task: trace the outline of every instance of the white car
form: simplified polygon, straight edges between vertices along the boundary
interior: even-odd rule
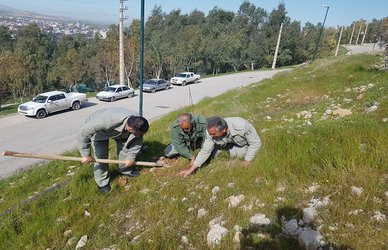
[[[129,87],[125,85],[112,85],[107,87],[102,91],[98,93],[97,92],[96,98],[101,101],[109,101],[113,102],[118,99],[130,97],[134,96],[135,93],[134,89]]]
[[[35,116],[39,119],[46,118],[47,114],[71,108],[71,109],[76,110],[80,109],[81,105],[86,101],[86,94],[81,93],[77,93],[71,92],[72,93],[67,93],[60,91],[53,91],[40,94],[34,97],[32,101],[24,103],[18,106],[18,113],[27,116]]]
[[[170,82],[175,85],[180,85],[185,86],[186,84],[193,83],[198,83],[198,82],[200,79],[200,75],[196,74],[195,74],[192,72],[183,72],[181,73],[176,75],[175,77],[171,78]]]

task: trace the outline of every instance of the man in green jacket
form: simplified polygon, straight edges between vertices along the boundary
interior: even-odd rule
[[[205,117],[201,116],[194,116],[189,113],[184,113],[179,115],[177,119],[173,123],[171,127],[171,144],[168,145],[164,151],[165,156],[169,158],[177,157],[179,155],[190,160],[194,160],[193,151],[196,149],[201,147],[204,141],[206,134],[206,121]]]
[[[125,160],[127,164],[119,164],[119,172],[124,175],[135,176],[139,173],[131,170],[130,166],[134,165],[136,155],[140,152],[143,141],[143,135],[148,131],[149,125],[147,120],[136,113],[127,109],[121,108],[106,108],[93,113],[86,119],[85,123],[80,129],[77,137],[78,147],[83,158],[83,163],[90,163],[94,162],[94,177],[100,192],[105,193],[110,191],[108,164],[95,162],[91,155],[91,145],[93,145],[94,151],[94,158],[101,159],[107,159],[109,151],[109,139],[114,139],[117,147],[117,153],[119,160]]]
[[[215,155],[218,149],[224,150],[228,150],[231,156],[245,159],[240,163],[244,166],[248,166],[254,158],[261,146],[261,141],[254,127],[249,122],[242,118],[238,117],[231,117],[223,119],[223,118],[216,116],[208,118],[206,122],[207,132],[207,136],[198,155],[194,161],[193,160],[190,167],[180,172],[181,176],[186,177],[190,175],[203,165],[208,160],[211,155]]]

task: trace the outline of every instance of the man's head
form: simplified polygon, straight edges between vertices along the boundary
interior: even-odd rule
[[[226,122],[223,118],[216,116],[211,117],[207,118],[206,123],[208,132],[210,136],[214,139],[220,139],[226,136],[228,131],[228,126]]]
[[[126,129],[136,137],[140,137],[144,135],[148,130],[149,128],[149,124],[147,120],[143,117],[139,116],[132,116],[128,118],[126,126]]]
[[[193,119],[192,114],[188,113],[183,113],[178,116],[177,121],[182,130],[187,133],[191,131],[192,129],[192,121]]]

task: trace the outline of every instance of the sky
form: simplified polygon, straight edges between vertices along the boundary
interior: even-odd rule
[[[388,16],[388,0],[281,0],[250,0],[249,2],[270,12],[277,7],[279,3],[284,2],[286,7],[287,14],[292,20],[301,21],[302,27],[307,21],[315,24],[322,23],[325,15],[326,9],[323,4],[329,6],[329,9],[326,21],[325,26],[335,27],[344,25],[349,26],[352,22],[362,18],[367,21],[371,21],[373,18],[380,19]],[[31,11],[47,15],[70,17],[77,20],[90,20],[96,22],[108,24],[118,24],[120,0],[0,0],[0,4],[21,10]],[[151,12],[154,6],[161,6],[163,11],[167,13],[175,9],[180,9],[182,14],[190,13],[194,9],[202,11],[207,15],[209,11],[216,6],[222,9],[235,12],[236,13],[244,0],[145,0],[145,14],[146,18]],[[127,0],[123,2],[128,9],[123,13],[129,18],[125,22],[126,26],[134,19],[140,19],[141,0]]]

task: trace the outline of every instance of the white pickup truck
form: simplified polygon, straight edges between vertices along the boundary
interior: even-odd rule
[[[200,79],[200,75],[196,74],[195,74],[192,72],[183,72],[181,73],[176,75],[175,77],[171,78],[170,82],[175,85],[180,85],[185,86],[186,84],[193,83],[198,83],[198,82]]]
[[[78,110],[85,101],[87,101],[86,94],[73,92],[67,93],[60,91],[53,91],[40,94],[34,97],[32,101],[24,103],[18,106],[18,113],[27,116],[34,116],[39,119],[46,118],[47,114],[63,110],[69,109]]]

